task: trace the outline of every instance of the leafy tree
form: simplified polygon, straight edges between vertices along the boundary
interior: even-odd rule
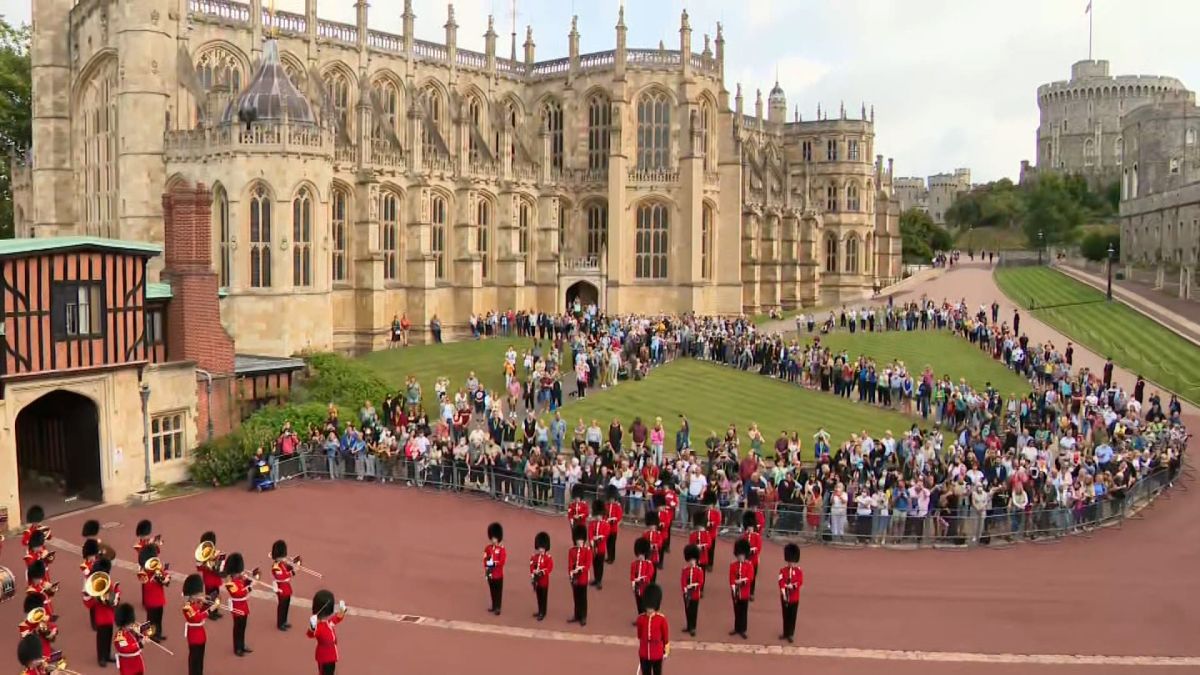
[[[983,227],[1009,227],[1019,221],[1023,208],[1020,192],[1010,179],[1006,178],[976,187],[958,197],[945,214],[946,222],[960,228]]]
[[[1087,259],[1093,261],[1105,261],[1108,257],[1108,249],[1110,245],[1113,247],[1115,259],[1119,259],[1120,249],[1120,237],[1119,232],[1113,232],[1093,231],[1086,235],[1080,243],[1081,254]]]
[[[1039,176],[1027,190],[1025,198],[1025,216],[1022,228],[1031,246],[1067,244],[1075,240],[1079,229],[1091,211],[1084,205],[1088,193],[1086,183],[1073,177],[1064,177],[1056,173],[1048,172]]]
[[[9,156],[28,147],[32,142],[31,77],[31,65],[29,49],[30,29],[25,25],[15,28],[0,15],[0,238],[13,237],[13,207],[11,189],[11,171]]]
[[[929,262],[935,252],[949,250],[953,245],[953,239],[947,230],[935,224],[927,212],[913,208],[902,213],[900,219],[900,228],[902,240],[902,260],[917,262]]]

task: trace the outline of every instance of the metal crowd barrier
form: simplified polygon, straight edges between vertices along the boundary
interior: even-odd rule
[[[852,499],[843,510],[828,507],[828,498],[815,510],[800,504],[776,504],[766,508],[766,535],[777,540],[814,544],[887,546],[892,547],[963,547],[1052,540],[1116,524],[1133,516],[1179,479],[1180,471],[1162,467],[1139,479],[1119,499],[1108,495],[1095,503],[1077,504],[1073,508],[1032,506],[1022,510],[993,507],[981,512],[968,505],[969,493],[957,509],[918,514],[914,508],[906,512],[858,514]],[[545,479],[533,479],[489,466],[455,462],[412,461],[398,457],[349,457],[305,450],[271,464],[278,484],[296,480],[347,480],[477,495],[545,513],[564,513],[570,498],[567,484]],[[626,524],[643,524],[649,500],[631,493],[622,498]],[[690,514],[706,507],[681,494],[679,511],[674,520],[674,529],[684,533],[690,529]],[[722,503],[723,533],[738,533],[744,509]],[[604,498],[603,491],[585,485],[585,499]]]

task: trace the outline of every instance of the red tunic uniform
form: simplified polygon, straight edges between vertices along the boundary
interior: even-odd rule
[[[27,549],[32,536],[32,535],[43,527],[39,525],[30,525],[27,529],[22,532],[21,539],[21,543],[22,547]],[[46,540],[49,540],[51,537],[47,530]]]
[[[551,574],[554,568],[553,557],[548,553],[536,553],[531,556],[529,568],[532,582],[537,588],[548,588]]]
[[[588,521],[587,529],[589,541],[596,556],[605,556],[607,553],[607,539],[610,532],[609,525],[607,521],[603,519],[593,519]]]
[[[504,577],[504,569],[507,559],[507,555],[506,548],[501,544],[488,544],[484,550],[484,559],[485,577],[492,580],[502,580]]]
[[[51,561],[46,559],[50,552],[44,548],[40,548],[36,550],[27,552],[23,557],[24,562],[27,569],[37,561],[41,560],[45,562],[45,575],[44,580],[47,584],[51,582],[50,573],[50,569]]]
[[[655,529],[651,529],[644,532],[642,536],[650,543],[651,552],[648,558],[656,567],[660,559],[660,553],[663,542],[663,533]]]
[[[641,597],[645,589],[653,580],[655,571],[653,563],[645,559],[634,559],[631,566],[630,578],[635,595]]]
[[[762,548],[762,535],[755,530],[749,530],[743,534],[741,538],[747,541],[750,546],[750,555],[748,559],[757,572]]]
[[[145,671],[142,655],[141,637],[132,629],[124,629],[117,632],[113,640],[120,675],[144,675]]]
[[[705,580],[705,574],[703,569],[697,565],[687,565],[682,569],[681,576],[681,589],[684,600],[700,600],[704,588]]]
[[[190,601],[183,606],[182,611],[185,623],[185,638],[189,646],[206,644],[207,637],[205,623],[208,618],[208,604],[203,601]]]
[[[624,515],[623,506],[617,501],[612,501],[607,504],[606,511],[606,519],[609,529],[609,534],[616,534]]]
[[[91,612],[97,627],[113,626],[114,621],[115,606],[120,603],[120,589],[119,584],[114,584],[112,588],[112,594],[113,598],[110,604],[90,596],[85,598],[84,604]]]
[[[753,566],[749,561],[744,562],[736,560],[730,564],[729,573],[729,583],[735,600],[749,601],[751,594],[751,583],[754,579],[755,575],[755,571]]]
[[[250,612],[248,598],[249,600],[251,583],[245,579],[239,576],[233,578],[224,585],[230,596],[231,607],[231,611],[236,615],[248,617]]]
[[[593,552],[591,548],[587,546],[575,546],[570,549],[568,555],[568,572],[570,576],[571,584],[575,586],[588,586],[593,563]]]
[[[138,579],[141,584],[142,594],[142,604],[145,609],[157,609],[165,607],[165,587],[155,574],[143,570],[138,572]]]
[[[222,584],[222,578],[214,569],[207,565],[199,564],[196,568],[198,573],[201,575],[206,592],[210,592],[217,589],[221,588]]]
[[[319,621],[315,630],[310,627],[306,633],[308,637],[316,640],[315,658],[318,665],[318,672],[320,672],[320,667],[327,664],[337,663],[339,657],[337,645],[336,625],[344,619],[341,615],[335,614],[329,618]]]
[[[707,566],[710,562],[712,538],[708,530],[695,530],[689,534],[689,544],[694,545],[699,549],[699,558],[698,563],[702,566]]]
[[[140,537],[137,541],[133,547],[135,552],[134,560],[138,560],[141,552],[145,546],[153,543],[151,538]]]
[[[665,505],[671,509],[673,513],[678,512],[679,502],[678,494],[672,489],[668,489],[663,491]]]
[[[778,582],[783,601],[789,604],[795,604],[799,602],[800,590],[803,583],[803,571],[798,567],[791,564],[781,568],[778,578]]]
[[[279,597],[286,598],[292,597],[293,593],[292,585],[291,581],[294,577],[293,569],[291,563],[286,561],[278,561],[273,563],[272,568],[273,583],[275,592]]]
[[[708,509],[706,514],[707,522],[707,529],[709,533],[711,542],[716,543],[723,518],[721,511],[716,506]]]
[[[568,506],[567,511],[567,515],[569,522],[572,527],[579,526],[585,526],[590,514],[590,509],[587,503],[582,500],[578,499],[571,502]]]
[[[765,530],[765,524],[766,520],[764,511],[760,509],[756,509],[753,511],[756,521],[756,531],[761,535]]]
[[[670,532],[675,514],[675,509],[665,504],[658,509],[660,528],[664,533]]]
[[[663,660],[669,641],[669,635],[670,631],[668,621],[665,615],[657,613],[651,614],[642,613],[637,619],[637,631],[639,642],[639,659],[653,662]]]
[[[45,630],[38,630],[43,624],[32,623],[28,621],[22,621],[18,627],[20,637],[24,638],[28,635],[37,635],[42,644],[43,658],[48,659],[53,652],[52,641],[56,638],[58,631],[57,625],[51,621],[44,622]]]

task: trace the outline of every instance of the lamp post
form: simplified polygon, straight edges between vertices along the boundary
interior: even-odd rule
[[[1110,243],[1107,250],[1107,301],[1112,302],[1113,263],[1114,262],[1115,250],[1111,242]]]
[[[1038,238],[1038,264],[1040,267],[1043,263],[1042,255],[1044,243],[1044,232],[1040,229],[1037,234]]]
[[[151,463],[151,448],[150,427],[149,410],[148,406],[151,392],[150,386],[144,382],[140,386],[139,390],[142,407],[144,442],[144,491],[147,496],[151,493],[152,489]]]

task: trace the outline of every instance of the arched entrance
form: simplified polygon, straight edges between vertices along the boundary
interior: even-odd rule
[[[26,504],[40,503],[50,514],[92,505],[103,500],[100,457],[98,408],[92,400],[82,395],[64,390],[57,390],[44,395],[25,407],[17,416],[16,427],[18,478],[21,501]]]
[[[599,305],[599,289],[593,284],[586,281],[578,281],[568,287],[565,296],[566,308],[568,312],[574,312],[577,300],[581,311],[586,311],[589,305]]]

